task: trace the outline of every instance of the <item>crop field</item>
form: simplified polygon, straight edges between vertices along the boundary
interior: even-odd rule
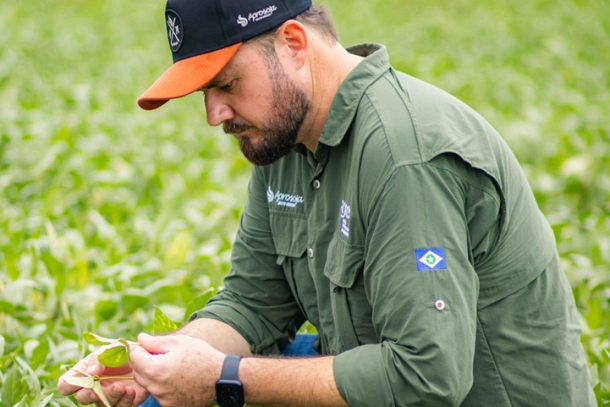
[[[229,266],[230,249],[246,194],[250,164],[244,159],[232,137],[207,125],[201,93],[196,93],[148,113],[137,108],[135,100],[171,62],[163,18],[164,0],[21,0],[0,2],[0,406],[75,406],[75,401],[56,392],[57,377],[92,349],[81,337],[86,330],[105,336],[134,340],[137,332],[152,332],[156,307],[178,324],[220,287]],[[610,2],[606,0],[508,0],[486,1],[464,0],[327,0],[344,46],[365,42],[385,43],[394,67],[449,91],[483,114],[502,134],[522,164],[542,210],[553,227],[564,269],[571,283],[581,317],[582,339],[588,358],[591,380],[600,406],[610,405]]]

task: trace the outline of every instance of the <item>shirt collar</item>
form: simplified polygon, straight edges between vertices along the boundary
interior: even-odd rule
[[[366,57],[346,77],[335,96],[318,143],[318,150],[321,144],[331,146],[337,146],[346,134],[358,107],[360,100],[368,87],[390,68],[389,59],[385,45],[368,43],[356,45],[347,49],[349,53]]]

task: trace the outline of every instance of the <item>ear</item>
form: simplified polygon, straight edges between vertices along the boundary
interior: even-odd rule
[[[305,63],[309,52],[309,37],[307,29],[299,22],[295,20],[288,20],[279,27],[276,33],[275,47],[278,57],[282,59],[285,58],[291,62],[298,69],[302,67]]]

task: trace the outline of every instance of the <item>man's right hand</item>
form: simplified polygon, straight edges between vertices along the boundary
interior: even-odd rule
[[[100,348],[99,350],[89,355],[79,362],[71,369],[62,375],[58,381],[58,389],[61,394],[65,395],[69,395],[73,394],[78,402],[84,405],[95,403],[99,407],[105,407],[97,394],[91,389],[81,387],[72,385],[67,382],[65,378],[74,377],[83,377],[78,371],[86,373],[90,375],[97,375],[101,377],[108,376],[120,376],[133,377],[133,372],[128,363],[118,368],[109,368],[104,366],[99,362],[97,357],[105,348]],[[103,391],[111,406],[116,407],[127,407],[138,406],[145,400],[148,395],[147,391],[133,380],[118,380],[110,379],[100,381]]]

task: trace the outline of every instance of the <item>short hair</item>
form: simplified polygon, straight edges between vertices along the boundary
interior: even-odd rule
[[[305,26],[313,29],[319,33],[330,45],[338,42],[339,38],[330,13],[327,7],[323,5],[312,5],[312,6],[294,18]],[[278,27],[276,27],[261,34],[245,42],[245,44],[252,44],[258,46],[265,56],[275,56],[275,51],[274,42]]]

